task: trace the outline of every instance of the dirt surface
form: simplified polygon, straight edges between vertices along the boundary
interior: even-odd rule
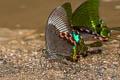
[[[0,80],[120,80],[120,32],[117,32],[113,31],[110,40],[107,42],[103,42],[102,50],[101,54],[88,55],[88,56],[79,60],[78,63],[67,61],[67,64],[64,63],[59,61],[51,61],[45,58],[43,52],[42,54],[42,49],[46,48],[45,47],[45,43],[44,38],[45,38],[45,34],[39,32],[44,32],[45,24],[47,20],[47,18],[51,11],[57,6],[62,4],[67,1],[71,2],[74,10],[78,5],[79,5],[81,0],[74,0],[76,1],[70,0],[54,0],[46,2],[45,0],[35,0],[34,2],[31,0],[10,0],[12,1],[5,0],[1,0],[0,3],[0,56]],[[116,27],[120,26],[120,1],[118,0],[101,0],[100,15],[104,20],[105,24],[106,22],[109,27]],[[89,40],[88,43],[90,42]]]
[[[120,78],[120,34],[112,36],[110,40],[108,42],[104,42],[104,46],[103,44],[102,48],[103,49],[101,54],[88,55],[88,56],[84,58],[80,58],[80,60],[76,63],[68,61],[67,60],[67,64],[63,63],[64,62],[52,61],[52,62],[45,58],[43,52],[42,54],[42,49],[46,48],[45,47],[44,37],[44,33],[36,33],[36,30],[31,30],[21,29],[12,30],[5,28],[1,28],[0,37],[0,80],[119,80]],[[5,32],[6,33],[12,36],[4,36]]]

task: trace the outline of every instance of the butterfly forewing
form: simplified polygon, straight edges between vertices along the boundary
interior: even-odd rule
[[[68,22],[67,15],[65,9],[62,7],[60,6],[58,7],[53,11],[49,17],[47,25],[48,23],[48,25],[51,24],[55,26],[58,31],[59,29],[59,33],[60,32],[68,33],[69,31],[69,27],[70,29]]]
[[[98,24],[99,16],[98,11],[99,13],[98,9],[99,11],[99,0],[88,0],[86,1],[79,6],[74,12],[72,16],[72,24],[73,26],[84,27],[91,27],[91,21],[93,21],[96,26]]]
[[[69,25],[71,25],[72,12],[72,8],[70,3],[68,1],[66,4],[65,2],[62,6],[65,10],[67,14],[68,20]]]

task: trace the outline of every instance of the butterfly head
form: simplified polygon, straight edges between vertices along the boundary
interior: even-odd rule
[[[102,19],[99,19],[99,24],[96,26],[97,25],[93,25],[93,28],[95,32],[97,35],[97,37],[98,35],[101,40],[108,40],[110,37],[110,29],[103,23]]]
[[[102,23],[103,24],[100,24],[101,29],[100,32],[100,36],[107,39],[110,38],[110,31],[109,27],[108,29],[106,25]]]
[[[99,33],[101,37],[102,37],[107,40],[108,40],[109,37],[110,39],[110,29],[106,26],[102,20],[103,19],[99,19],[100,29],[100,33]]]

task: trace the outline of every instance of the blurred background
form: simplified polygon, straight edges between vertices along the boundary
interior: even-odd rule
[[[81,3],[82,2],[86,0],[0,0],[0,29],[1,27],[13,29],[19,28],[22,29],[35,29],[39,31],[40,32],[44,32],[45,25],[47,21],[47,19],[52,10],[58,6],[61,5],[66,2],[71,2],[73,10],[74,11]],[[104,21],[109,27],[119,27],[120,25],[120,0],[100,0],[100,15],[101,17]]]

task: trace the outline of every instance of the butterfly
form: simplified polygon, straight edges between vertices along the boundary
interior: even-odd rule
[[[78,60],[80,56],[81,55],[85,55],[88,48],[87,47],[84,43],[84,40],[80,38],[80,34],[79,34],[75,31],[72,30],[71,25],[71,21],[70,19],[72,16],[69,11],[71,11],[69,7],[70,7],[69,3],[65,3],[67,4],[63,4],[63,5],[58,7],[54,9],[48,18],[48,19],[45,30],[45,34],[46,48],[46,52],[50,55],[51,59],[54,59],[59,58],[59,59],[63,58],[74,61],[78,61]]]
[[[99,0],[88,0],[83,3],[73,12],[71,20],[72,21],[72,25],[73,29],[74,29],[80,32],[81,33],[85,32],[86,33],[94,35],[94,38],[97,38],[101,40],[107,40],[109,39],[111,34],[110,30],[99,16]]]

